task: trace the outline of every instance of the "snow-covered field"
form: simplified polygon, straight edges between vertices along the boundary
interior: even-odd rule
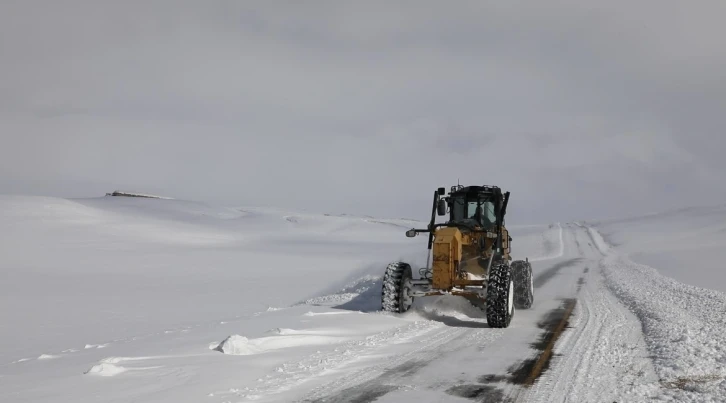
[[[726,205],[710,207],[688,208],[633,218],[592,223],[608,242],[617,246],[617,250],[637,262],[657,268],[660,273],[684,283],[726,292]]]
[[[294,401],[353,402],[534,401],[539,402],[722,401],[726,400],[726,300],[724,278],[716,260],[726,237],[726,210],[702,209],[667,215],[605,223],[569,223],[511,228],[515,258],[530,257],[535,271],[535,306],[516,313],[510,329],[488,329],[483,313],[460,297],[433,297],[416,301],[415,309],[401,316],[380,313],[380,278],[388,261],[405,260],[420,268],[426,260],[425,237],[405,238],[405,229],[426,224],[407,220],[328,215],[257,208],[231,208],[178,200],[107,197],[75,200],[0,195],[0,402],[290,402]],[[558,323],[568,324],[558,339],[551,334]]]

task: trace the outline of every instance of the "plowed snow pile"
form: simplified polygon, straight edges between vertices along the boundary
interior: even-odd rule
[[[214,349],[225,354],[232,355],[253,355],[261,351],[250,344],[249,340],[245,337],[238,335],[232,335],[227,338]]]
[[[655,214],[649,216],[590,223],[603,235],[608,242],[615,245],[618,252],[627,256],[633,261],[656,268],[659,273],[683,283],[726,292],[726,270],[723,265],[726,260],[726,205],[706,208],[689,208]]]
[[[605,256],[601,263],[608,286],[637,316],[641,321],[645,338],[661,383],[659,396],[663,399],[683,402],[720,401],[726,397],[726,298],[726,293],[715,290],[688,285],[665,276],[652,267],[635,263],[628,258],[618,254],[596,231],[591,230],[595,243]],[[685,245],[682,236],[680,248],[699,249],[698,245]],[[714,288],[723,288],[725,284],[718,282],[713,284]],[[663,233],[662,238],[670,238],[669,234]],[[694,270],[694,277],[698,276],[700,271]],[[633,233],[640,229],[634,225]],[[689,273],[680,273],[679,277]]]

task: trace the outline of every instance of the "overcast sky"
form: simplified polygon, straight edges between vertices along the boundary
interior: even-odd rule
[[[161,193],[167,196],[237,205],[270,205],[326,212],[421,218],[429,215],[434,188],[456,184],[497,184],[512,192],[509,222],[521,223],[623,216],[676,207],[726,203],[726,160],[726,3],[722,1],[495,2],[483,1],[293,1],[59,1],[5,0],[0,3],[0,192],[82,197],[97,196],[116,189]]]

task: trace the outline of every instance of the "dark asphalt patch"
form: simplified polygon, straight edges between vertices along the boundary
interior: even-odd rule
[[[581,291],[582,287],[586,282],[585,278],[584,277],[580,277],[578,280],[577,285],[577,290],[578,292]]]
[[[409,361],[388,370],[383,373],[379,378],[386,379],[390,379],[393,375],[399,378],[403,378],[412,376],[416,373],[421,369],[430,363],[429,361],[417,361]]]
[[[491,383],[496,383],[505,381],[509,381],[509,376],[503,375],[488,374],[490,375],[484,375],[478,378],[478,382],[486,384]]]
[[[501,403],[508,402],[510,399],[506,399],[503,391],[495,387],[486,385],[466,384],[464,385],[458,385],[450,388],[445,392],[450,395],[470,399],[481,402],[494,402]]]
[[[573,259],[567,260],[556,264],[547,269],[539,274],[533,281],[534,288],[540,288],[555,276],[561,269],[572,266],[585,259],[582,258],[575,258]]]
[[[584,274],[587,274],[589,271],[589,267],[585,267],[583,271]]]

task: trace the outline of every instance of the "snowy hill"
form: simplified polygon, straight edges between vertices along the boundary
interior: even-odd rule
[[[617,246],[617,250],[628,255],[635,261],[657,268],[660,273],[685,283],[726,292],[726,210],[726,206],[688,208],[654,214],[646,216],[627,219],[596,222],[591,223],[611,243]]]
[[[294,303],[334,284],[345,282],[352,273],[378,261],[382,266],[388,259],[402,257],[420,248],[403,236],[399,228],[363,220],[307,215],[273,211],[220,208],[194,202],[106,197],[97,199],[73,200],[31,197],[1,197],[0,202],[0,228],[1,266],[5,281],[0,283],[4,324],[13,323],[16,331],[6,332],[0,356],[5,361],[24,358],[40,349],[47,352],[89,344],[104,344],[114,339],[127,338],[171,328],[197,325]],[[81,335],[74,329],[85,328]]]
[[[39,197],[0,196],[0,340],[0,402],[95,402],[162,401],[174,402],[409,401],[650,401],[656,399],[683,401],[717,401],[726,395],[724,338],[726,294],[677,282],[692,279],[693,267],[663,265],[666,276],[643,264],[654,256],[690,255],[696,263],[709,253],[717,254],[726,216],[721,209],[697,210],[615,222],[511,227],[514,258],[528,257],[534,266],[535,306],[517,313],[510,329],[489,329],[481,311],[459,297],[448,296],[417,300],[414,309],[402,316],[380,313],[380,278],[388,261],[405,260],[420,268],[426,260],[426,237],[405,238],[405,229],[426,224],[408,220],[305,213],[268,208],[232,208],[182,200],[115,197],[71,200]],[[715,275],[710,278],[714,290],[721,286]]]

